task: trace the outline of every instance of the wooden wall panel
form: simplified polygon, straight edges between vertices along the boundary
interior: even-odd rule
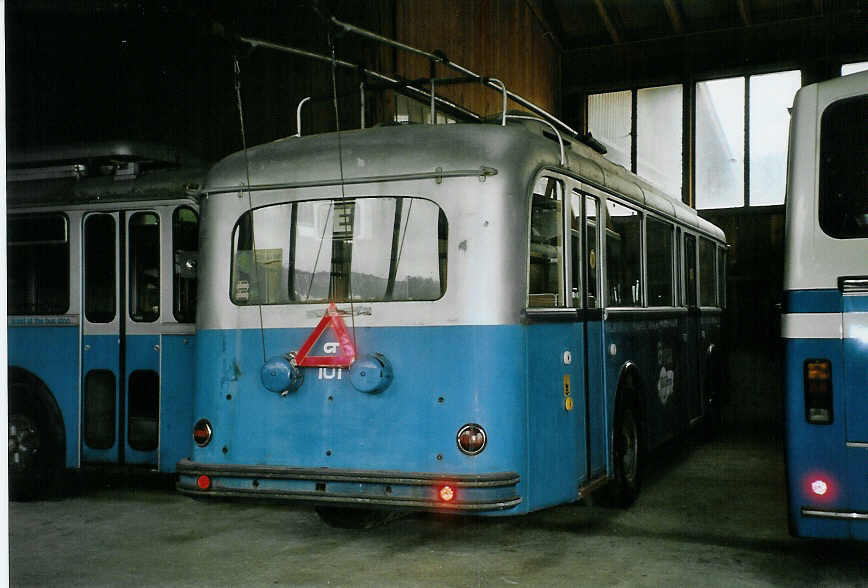
[[[439,49],[451,60],[480,75],[500,78],[510,90],[556,114],[559,106],[561,62],[559,52],[549,39],[527,3],[522,0],[429,0],[395,0],[395,33],[397,40],[430,52]],[[501,109],[501,96],[495,91],[473,84],[442,89],[442,94],[480,114],[498,113]],[[429,63],[424,57],[398,50],[395,56],[396,72],[406,78],[411,79],[429,76]],[[461,75],[445,67],[438,66],[437,75],[444,77]],[[519,105],[509,102],[508,109],[517,109]]]

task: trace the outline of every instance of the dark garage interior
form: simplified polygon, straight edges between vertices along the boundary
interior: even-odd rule
[[[432,515],[419,515],[367,533],[320,528],[303,508],[220,503],[218,513],[134,474],[93,475],[66,499],[10,505],[11,585],[211,584],[470,585],[692,585],[868,585],[868,553],[863,544],[800,542],[787,536],[783,454],[784,400],[780,312],[783,301],[787,114],[797,88],[868,67],[868,5],[862,0],[374,0],[211,2],[174,0],[15,0],[6,2],[6,147],[9,158],[51,146],[117,140],[165,143],[209,164],[247,147],[296,134],[296,108],[302,98],[314,97],[302,118],[304,136],[335,130],[331,71],[328,65],[241,42],[241,36],[329,55],[329,16],[426,51],[437,51],[481,75],[499,78],[507,87],[607,146],[609,159],[663,186],[725,232],[728,246],[722,344],[726,351],[726,396],[720,433],[712,443],[679,443],[664,450],[647,478],[648,492],[628,511],[568,506],[529,515],[525,521],[503,518],[458,522]],[[338,31],[334,35],[335,57],[404,80],[446,74],[445,68],[416,55]],[[388,90],[365,101],[365,125],[426,121],[423,108]],[[359,72],[344,68],[334,77],[342,130],[360,128]],[[478,84],[443,87],[443,95],[477,113],[499,114],[501,95]],[[112,553],[96,536],[134,551],[140,546],[117,538],[119,528],[140,532],[158,553]],[[720,506],[751,501],[753,490],[761,512],[730,515]],[[696,511],[667,518],[681,492]],[[722,185],[709,180],[721,174],[708,168],[716,157],[728,165]],[[711,472],[728,477],[717,489],[704,489]],[[243,99],[243,140],[236,91]],[[264,553],[253,553],[235,545],[258,546]],[[280,557],[292,562],[293,570],[281,568]],[[197,529],[213,534],[202,544]],[[596,571],[581,570],[586,556]],[[721,99],[729,105],[712,113]]]

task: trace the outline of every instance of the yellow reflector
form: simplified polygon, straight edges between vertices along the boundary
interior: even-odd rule
[[[831,366],[829,360],[811,360],[806,363],[807,376],[808,380],[826,380],[830,379]]]

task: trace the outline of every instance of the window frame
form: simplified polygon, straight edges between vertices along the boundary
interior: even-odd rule
[[[60,305],[56,308],[50,308],[51,312],[31,312],[15,313],[9,312],[9,316],[58,316],[67,314],[71,311],[73,294],[72,287],[72,235],[69,215],[61,211],[50,211],[46,212],[11,212],[7,218],[7,287],[10,268],[8,261],[8,248],[32,245],[65,244],[66,253],[65,258],[66,265],[65,298],[65,305]],[[64,225],[65,238],[64,242],[47,241],[37,242],[33,241],[13,242],[8,240],[8,223],[25,218],[44,218],[46,217],[55,217],[61,219]],[[9,311],[8,303],[7,299],[7,311]]]
[[[693,82],[691,96],[691,122],[692,136],[690,142],[691,159],[694,163],[694,169],[691,170],[690,205],[698,210],[708,211],[729,210],[739,211],[750,208],[757,209],[782,208],[786,203],[753,205],[750,198],[750,184],[751,180],[750,171],[751,156],[750,143],[750,104],[751,95],[750,82],[752,77],[772,74],[792,72],[800,72],[800,89],[805,83],[804,71],[800,68],[792,69],[779,69],[752,71],[738,74],[696,78]],[[696,110],[695,105],[696,87],[699,83],[732,78],[742,78],[744,82],[744,114],[742,120],[744,150],[743,151],[743,164],[744,168],[742,194],[742,205],[731,207],[709,207],[700,209],[696,207],[696,185],[695,163],[697,159],[695,135],[696,131]]]
[[[184,324],[195,323],[196,310],[198,299],[198,275],[194,278],[195,282],[194,288],[196,291],[192,305],[192,319],[186,320],[190,317],[183,316],[179,317],[178,308],[178,273],[175,267],[175,253],[180,250],[176,249],[177,237],[175,229],[176,219],[181,210],[188,210],[192,212],[196,219],[196,234],[197,248],[196,252],[198,257],[198,230],[200,222],[200,216],[199,211],[192,206],[187,204],[183,204],[177,206],[172,209],[171,220],[171,245],[172,267],[172,316],[177,323]]]
[[[378,303],[435,302],[443,299],[446,295],[448,287],[449,220],[443,207],[433,199],[423,196],[403,194],[367,194],[365,195],[314,197],[302,199],[279,200],[246,209],[241,213],[233,224],[228,243],[230,264],[227,296],[233,305],[240,308],[263,306],[283,306],[314,305],[328,303],[331,298],[330,294],[326,300],[290,300],[275,302],[240,303],[235,296],[234,282],[236,258],[236,248],[235,243],[238,230],[244,218],[250,214],[251,222],[255,220],[253,216],[256,211],[276,206],[290,206],[296,209],[300,203],[332,202],[387,199],[418,200],[432,204],[438,210],[438,223],[435,229],[438,235],[437,260],[440,295],[435,299],[392,299],[388,300],[354,299],[352,303]],[[446,235],[446,247],[440,247],[439,218],[445,219]],[[298,232],[295,228],[290,233],[295,239]],[[442,253],[446,255],[446,263],[443,269]],[[332,286],[330,282],[329,287],[330,293]]]
[[[644,307],[649,308],[673,308],[677,307],[677,285],[676,278],[677,274],[676,265],[676,228],[678,225],[662,216],[654,213],[648,209],[645,215],[643,240],[645,244],[643,259],[644,259],[644,280],[646,292],[644,303]],[[648,265],[649,262],[648,255],[650,248],[648,244],[648,237],[649,233],[647,224],[650,219],[668,227],[670,238],[669,258],[670,264],[669,288],[670,298],[670,303],[666,305],[651,305],[650,296],[648,290],[649,286]]]
[[[568,298],[571,299],[572,292],[571,285],[571,247],[566,246],[571,229],[567,208],[571,206],[571,198],[573,193],[570,178],[554,170],[548,169],[543,169],[534,176],[529,189],[526,230],[527,234],[527,246],[525,259],[526,269],[525,308],[538,310],[574,308],[568,304]],[[541,305],[531,304],[531,295],[539,295],[547,293],[531,293],[531,237],[533,225],[533,217],[535,189],[538,183],[545,178],[550,178],[560,185],[561,195],[560,217],[558,221],[560,244],[558,255],[560,260],[558,292],[554,305]]]
[[[687,148],[689,139],[687,123],[689,119],[686,115],[689,111],[690,101],[693,97],[688,91],[690,82],[676,81],[671,83],[663,83],[646,86],[640,86],[636,85],[624,88],[623,87],[597,91],[585,94],[584,101],[585,110],[584,125],[584,132],[590,132],[589,97],[597,95],[624,92],[630,92],[631,100],[630,119],[631,125],[629,162],[624,167],[633,173],[637,173],[638,165],[638,146],[639,142],[638,131],[638,96],[640,91],[673,86],[680,86],[682,95],[681,112],[682,125],[680,147],[682,161],[680,178],[681,190],[679,194],[669,194],[661,185],[660,190],[668,195],[685,201],[688,178],[688,167]],[[619,166],[618,162],[613,162]]]
[[[699,273],[698,252],[699,234],[690,231],[682,230],[682,274],[683,298],[681,302],[681,306],[689,309],[699,307],[699,288],[698,283]],[[689,270],[689,258],[687,252],[687,243],[688,239],[692,239],[693,264],[694,276],[691,281]],[[693,295],[691,298],[691,282]]]
[[[584,109],[583,128],[585,132],[589,132],[589,97],[597,95],[631,91],[631,152],[629,166],[624,167],[637,174],[638,146],[638,94],[641,90],[680,85],[682,89],[682,134],[681,149],[682,155],[681,194],[669,194],[696,208],[696,84],[722,79],[743,78],[745,90],[743,123],[744,157],[744,166],[742,194],[742,204],[731,207],[710,207],[699,209],[711,211],[742,210],[749,208],[772,208],[783,207],[785,203],[756,205],[751,203],[750,190],[750,164],[751,160],[750,139],[750,79],[755,76],[791,72],[800,72],[800,88],[805,84],[805,76],[802,67],[791,68],[735,72],[729,75],[697,76],[688,79],[643,86],[638,85],[596,88],[584,94]]]
[[[632,203],[625,198],[610,194],[608,194],[602,203],[601,209],[605,210],[603,235],[601,249],[604,254],[603,286],[605,290],[604,303],[604,308],[621,310],[630,309],[640,309],[647,308],[647,275],[646,235],[645,220],[649,210],[637,204]],[[609,201],[633,211],[639,216],[640,235],[638,241],[640,246],[639,257],[640,265],[639,269],[640,283],[639,291],[640,299],[639,305],[612,306],[610,299],[609,281],[609,265],[608,232],[609,213],[608,206]]]
[[[827,123],[831,125],[836,122],[840,125],[840,121],[831,121],[828,117],[830,113],[834,115],[851,104],[858,106],[863,102],[868,107],[868,94],[856,94],[835,99],[824,107],[818,118],[816,154],[817,175],[816,182],[816,215],[817,225],[824,235],[835,240],[850,241],[868,238],[868,227],[861,233],[844,230],[843,226],[831,226],[826,217],[829,206],[824,206],[828,203],[829,188],[840,187],[840,183],[835,184],[829,182],[837,177],[835,173],[830,173],[824,159],[828,152],[824,148],[831,143],[837,145],[836,141],[825,141],[825,137],[833,130],[827,127]],[[840,137],[833,137],[833,139],[840,139]],[[852,220],[855,215],[847,219]],[[842,122],[846,123],[846,119]]]
[[[163,314],[163,257],[164,239],[162,234],[164,222],[159,210],[152,209],[131,210],[125,220],[126,236],[126,250],[124,255],[126,290],[126,311],[128,319],[134,323],[146,325],[159,323]],[[155,315],[142,315],[142,318],[136,318],[134,304],[140,301],[138,291],[134,292],[134,288],[138,290],[138,276],[134,277],[134,270],[138,267],[133,262],[134,247],[133,238],[133,222],[138,216],[152,215],[157,221],[156,239],[157,251],[156,257],[157,265],[157,294],[158,308]]]
[[[719,279],[717,271],[718,249],[717,243],[712,239],[707,236],[701,234],[697,236],[697,267],[698,289],[698,306],[701,308],[720,308],[718,289]],[[710,280],[712,283],[712,289],[711,293],[712,299],[711,304],[705,304],[703,297],[703,268],[702,259],[703,242],[711,249],[711,270]]]
[[[109,326],[114,324],[122,318],[125,311],[121,308],[123,295],[122,286],[118,284],[121,268],[124,262],[121,256],[125,254],[119,249],[119,241],[121,237],[121,215],[116,211],[100,211],[96,210],[85,213],[82,218],[81,231],[81,257],[80,261],[82,286],[81,293],[82,319],[90,325],[100,325]],[[113,232],[110,247],[106,247],[103,251],[111,251],[113,256],[111,260],[111,281],[107,280],[104,284],[94,284],[90,278],[89,249],[92,239],[89,229],[89,223],[100,218],[111,219]],[[98,315],[94,316],[94,310],[88,306],[91,301],[92,288],[99,290],[103,285],[112,287],[112,317]]]

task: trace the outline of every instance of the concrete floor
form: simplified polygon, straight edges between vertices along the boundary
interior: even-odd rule
[[[196,502],[152,483],[146,489],[103,479],[91,483],[81,496],[52,501],[10,505],[10,565],[12,586],[220,586],[224,585],[447,586],[525,585],[530,586],[868,586],[868,544],[794,540],[787,535],[782,451],[773,439],[732,437],[679,450],[676,456],[655,462],[638,503],[626,511],[581,504],[569,505],[517,518],[482,519],[415,514],[370,531],[337,530],[323,525],[310,507],[260,504]]]

